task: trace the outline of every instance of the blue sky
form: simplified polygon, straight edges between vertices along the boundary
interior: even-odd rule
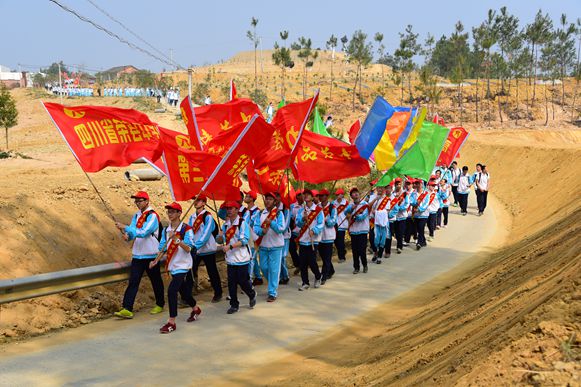
[[[349,36],[357,29],[362,29],[371,37],[377,32],[382,32],[387,50],[391,52],[398,45],[398,32],[403,31],[407,24],[412,24],[423,40],[428,32],[437,37],[451,32],[456,21],[461,20],[468,30],[485,19],[488,8],[497,9],[504,5],[524,23],[530,22],[539,8],[549,13],[556,22],[562,12],[572,21],[581,16],[581,1],[567,0],[556,1],[534,0],[476,1],[472,0],[428,1],[315,1],[208,1],[92,0],[143,38],[168,56],[172,48],[174,59],[183,66],[213,63],[229,57],[239,51],[252,49],[252,44],[246,37],[252,15],[259,19],[258,32],[263,37],[263,49],[271,48],[280,30],[289,30],[289,41],[294,41],[300,36],[312,37],[315,47],[323,48],[330,35]],[[119,65],[130,64],[155,71],[170,67],[146,55],[130,48],[60,8],[48,0],[0,0],[0,14],[2,18],[0,25],[0,64],[18,70],[18,64],[33,65],[32,71],[59,60],[67,64],[80,64],[91,70],[100,70]],[[141,47],[147,47],[101,13],[86,0],[57,0]]]

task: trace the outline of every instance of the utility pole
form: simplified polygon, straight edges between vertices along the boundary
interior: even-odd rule
[[[58,62],[59,78],[59,93],[61,102],[61,106],[63,103],[63,95],[62,82],[61,71],[61,67],[60,62]]]
[[[188,96],[191,101],[192,89],[192,76],[193,70],[190,66],[188,69]]]

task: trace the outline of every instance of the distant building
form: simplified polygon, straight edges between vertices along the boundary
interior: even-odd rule
[[[96,76],[104,81],[113,80],[117,79],[121,76],[125,74],[131,74],[140,70],[134,66],[130,65],[126,65],[124,66],[119,66],[113,67],[107,70],[97,73]]]
[[[21,87],[33,87],[31,74],[27,72],[23,72],[11,71],[11,69],[5,66],[0,65],[0,82],[4,84],[8,89],[11,89]]]

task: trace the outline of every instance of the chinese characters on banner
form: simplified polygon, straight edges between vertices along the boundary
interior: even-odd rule
[[[89,106],[66,107],[55,103],[43,103],[45,108],[81,166],[85,172],[97,172],[108,166],[124,167],[138,159],[144,157],[154,162],[160,158],[162,152],[157,125],[149,120],[146,115],[135,110],[109,107]]]
[[[436,165],[440,166],[444,166],[448,167],[452,162],[459,152],[462,146],[466,140],[469,135],[468,131],[462,127],[455,127],[451,128],[438,159]]]

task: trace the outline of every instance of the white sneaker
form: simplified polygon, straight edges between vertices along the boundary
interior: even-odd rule
[[[443,225],[442,228],[447,228],[447,225]]]
[[[298,290],[301,291],[307,291],[305,290],[309,289],[310,286],[307,284],[302,284],[304,285],[299,286]]]
[[[319,288],[321,284],[321,281],[319,280],[315,280],[314,287],[315,288]]]
[[[427,237],[427,241],[429,241],[429,242],[433,241],[433,237],[429,236]]]

